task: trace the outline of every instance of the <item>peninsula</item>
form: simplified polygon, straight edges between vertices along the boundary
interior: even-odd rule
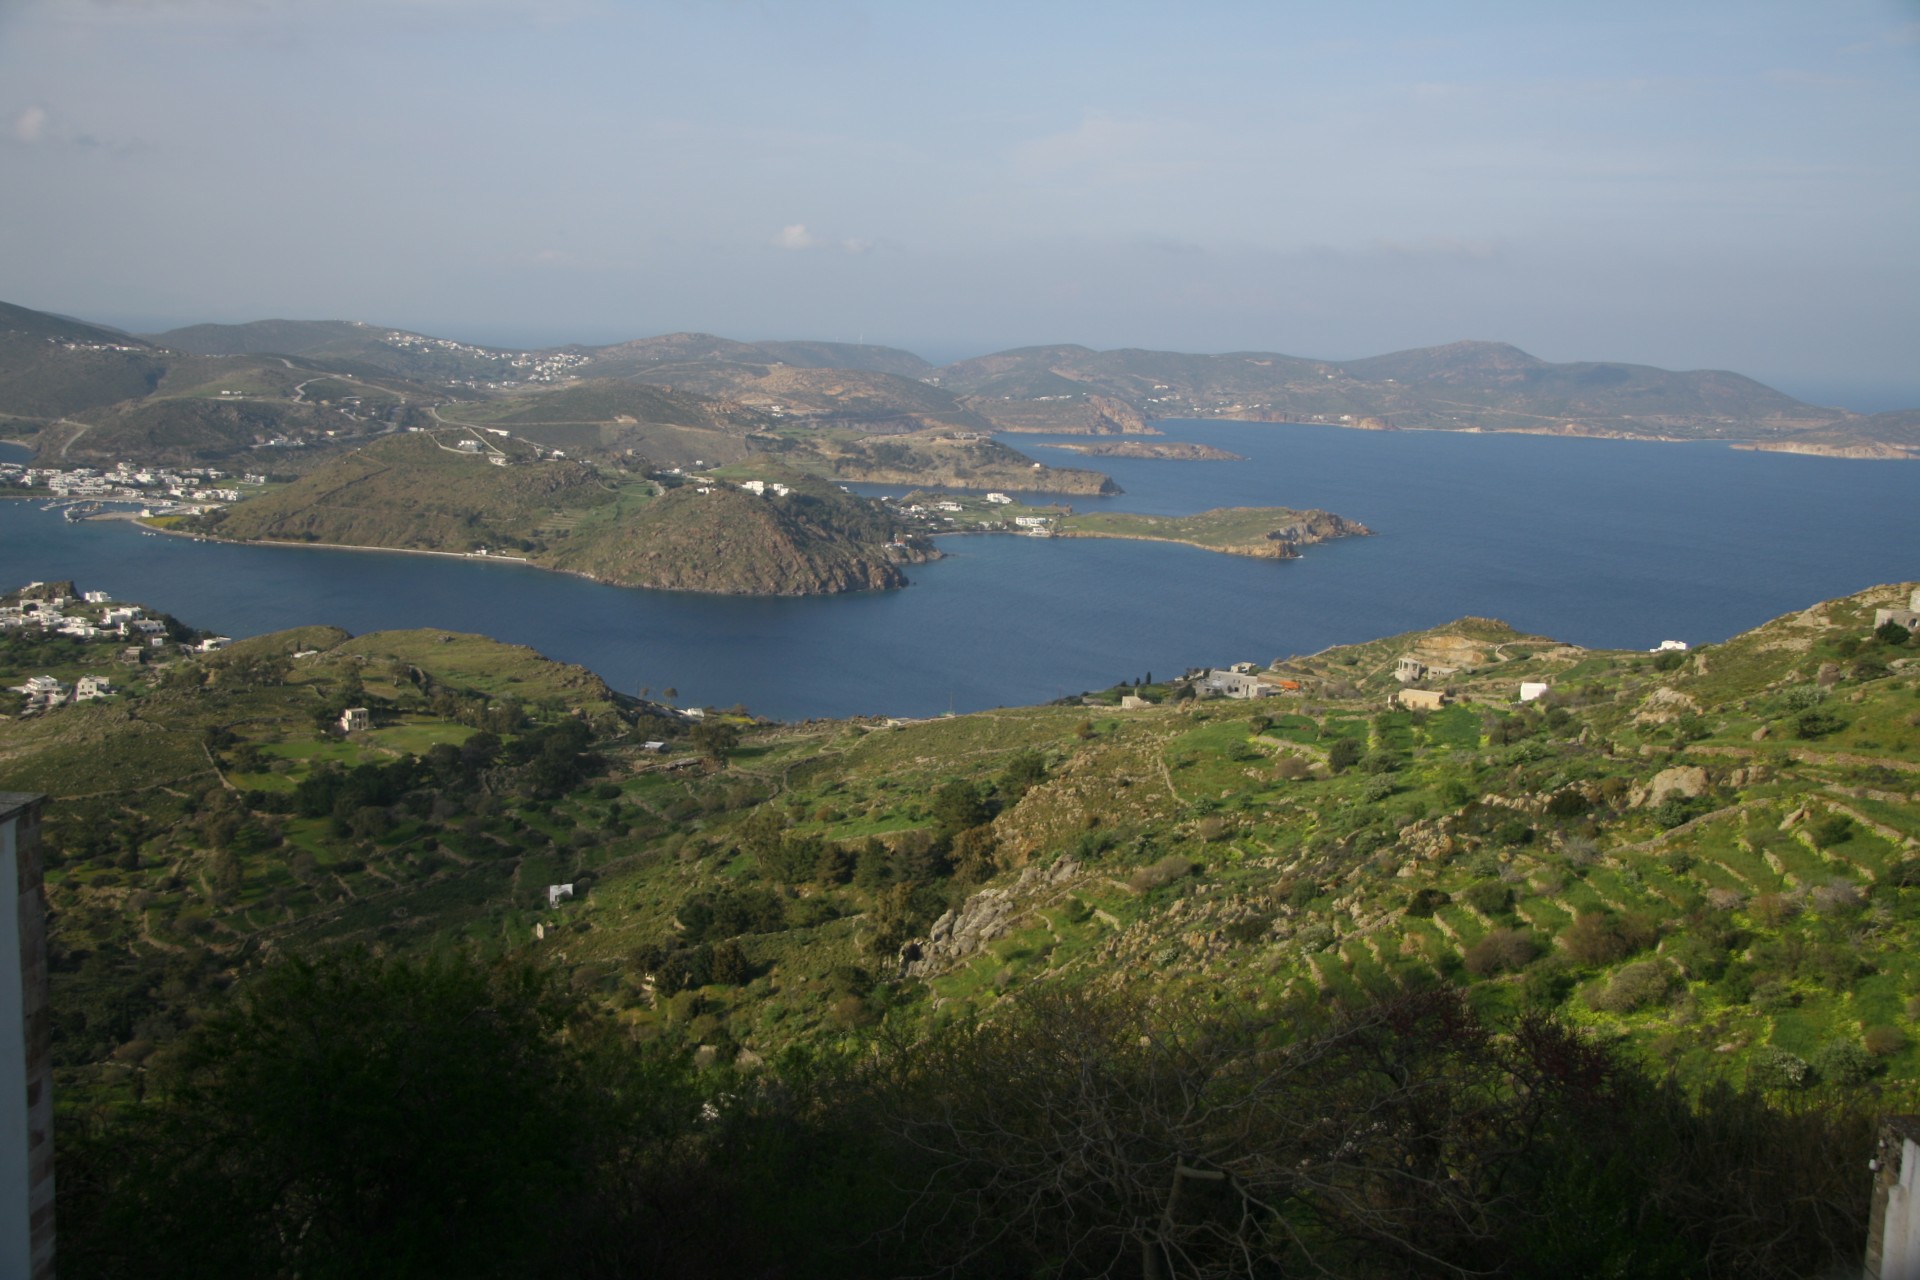
[[[339,458],[280,490],[181,523],[196,534],[241,540],[518,556],[535,565],[618,585],[732,594],[803,595],[902,587],[908,582],[902,566],[937,558],[939,552],[892,517],[883,506],[795,472],[742,485],[605,469],[461,431],[420,432],[387,438]]]
[[[1372,531],[1362,524],[1320,509],[1248,508],[1215,509],[1187,516],[1172,517],[1123,512],[1102,512],[1067,515],[1054,522],[1051,533],[1058,537],[1091,537],[1173,542],[1232,555],[1279,560],[1298,558],[1301,547],[1345,537],[1371,536]]]

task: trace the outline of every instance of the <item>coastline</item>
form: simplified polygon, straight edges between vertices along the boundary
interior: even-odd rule
[[[1920,461],[1920,448],[1886,441],[1866,440],[1851,444],[1713,437],[1689,437],[1648,433],[1632,433],[1604,428],[1500,427],[1472,426],[1450,427],[1422,426],[1394,426],[1363,422],[1301,422],[1292,419],[1218,415],[1192,418],[1157,418],[1153,422],[1226,423],[1320,427],[1369,432],[1414,432],[1459,435],[1519,435],[1567,439],[1586,439],[1667,444],[1717,444],[1736,451],[1776,453],[1858,461]]]
[[[216,545],[367,552],[457,559],[470,563],[498,563],[519,565],[539,571],[577,578],[603,585],[632,590],[657,591],[706,596],[775,599],[800,597],[864,594],[860,591],[773,593],[719,591],[621,582],[577,570],[544,564],[522,556],[468,553],[350,544],[221,538],[145,524],[140,516],[129,513],[109,513],[86,518],[90,520],[110,520],[133,524],[145,532]],[[928,563],[936,556],[906,563]]]

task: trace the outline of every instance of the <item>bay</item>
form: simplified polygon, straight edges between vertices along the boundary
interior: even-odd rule
[[[1127,491],[1110,499],[1068,498],[1077,507],[1176,514],[1231,505],[1321,506],[1370,525],[1378,536],[1311,547],[1299,561],[1267,563],[1156,543],[964,535],[940,540],[947,559],[917,568],[906,591],[804,599],[747,599],[615,588],[516,565],[378,553],[225,545],[146,535],[124,522],[69,523],[27,501],[0,502],[0,585],[66,577],[235,637],[319,622],[356,631],[428,626],[486,633],[593,669],[621,690],[677,688],[682,703],[744,707],[780,719],[859,714],[923,715],[1041,701],[1139,676],[1300,653],[1478,615],[1588,646],[1645,648],[1664,638],[1714,642],[1792,609],[1880,582],[1920,578],[1920,467],[1732,451],[1719,444],[1688,445],[1450,433],[1373,433],[1312,426],[1202,422],[1159,424],[1170,439],[1212,444],[1247,457],[1244,463],[1077,457],[1030,436],[1007,441],[1050,462],[1108,470]]]

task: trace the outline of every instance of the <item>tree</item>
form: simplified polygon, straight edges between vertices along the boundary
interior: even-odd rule
[[[1911,630],[1897,622],[1889,620],[1875,629],[1875,636],[1883,644],[1896,647],[1907,644],[1911,637]]]
[[[1334,772],[1339,773],[1358,763],[1364,753],[1360,741],[1353,737],[1341,737],[1333,743],[1328,752],[1328,765]]]
[[[197,1029],[161,1078],[160,1102],[113,1136],[113,1164],[89,1170],[111,1180],[115,1195],[83,1204],[87,1229],[66,1236],[98,1256],[118,1247],[133,1255],[144,1275],[298,1275],[319,1277],[515,1273],[571,1180],[577,1082],[552,1038],[570,1012],[555,990],[530,969],[485,970],[456,961],[406,962],[347,952],[316,962],[292,959],[270,969]]]
[[[984,823],[990,815],[988,807],[977,786],[968,780],[954,780],[945,784],[936,791],[930,806],[931,815],[940,831],[949,836]]]
[[[739,748],[741,733],[737,725],[723,721],[703,721],[695,727],[690,735],[691,742],[702,755],[719,765],[725,765],[733,752]]]

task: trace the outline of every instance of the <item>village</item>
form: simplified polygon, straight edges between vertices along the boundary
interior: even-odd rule
[[[188,514],[241,500],[244,488],[256,488],[269,482],[267,475],[255,473],[235,474],[212,468],[143,466],[122,462],[105,471],[91,467],[56,468],[0,461],[0,489],[24,489],[42,491],[57,501],[129,502],[151,506],[144,514]],[[174,500],[157,506],[150,505],[159,498]]]
[[[87,591],[76,594],[75,584],[32,582],[0,601],[0,636],[26,635],[42,639],[61,639],[102,646],[118,645],[112,660],[123,666],[137,667],[174,653],[197,654],[215,652],[231,643],[230,636],[208,636],[186,639],[183,630],[147,613],[141,606],[115,602],[107,591]],[[20,717],[36,715],[65,705],[104,699],[119,692],[108,675],[82,674],[70,682],[49,674],[37,674],[7,690],[21,696]]]

